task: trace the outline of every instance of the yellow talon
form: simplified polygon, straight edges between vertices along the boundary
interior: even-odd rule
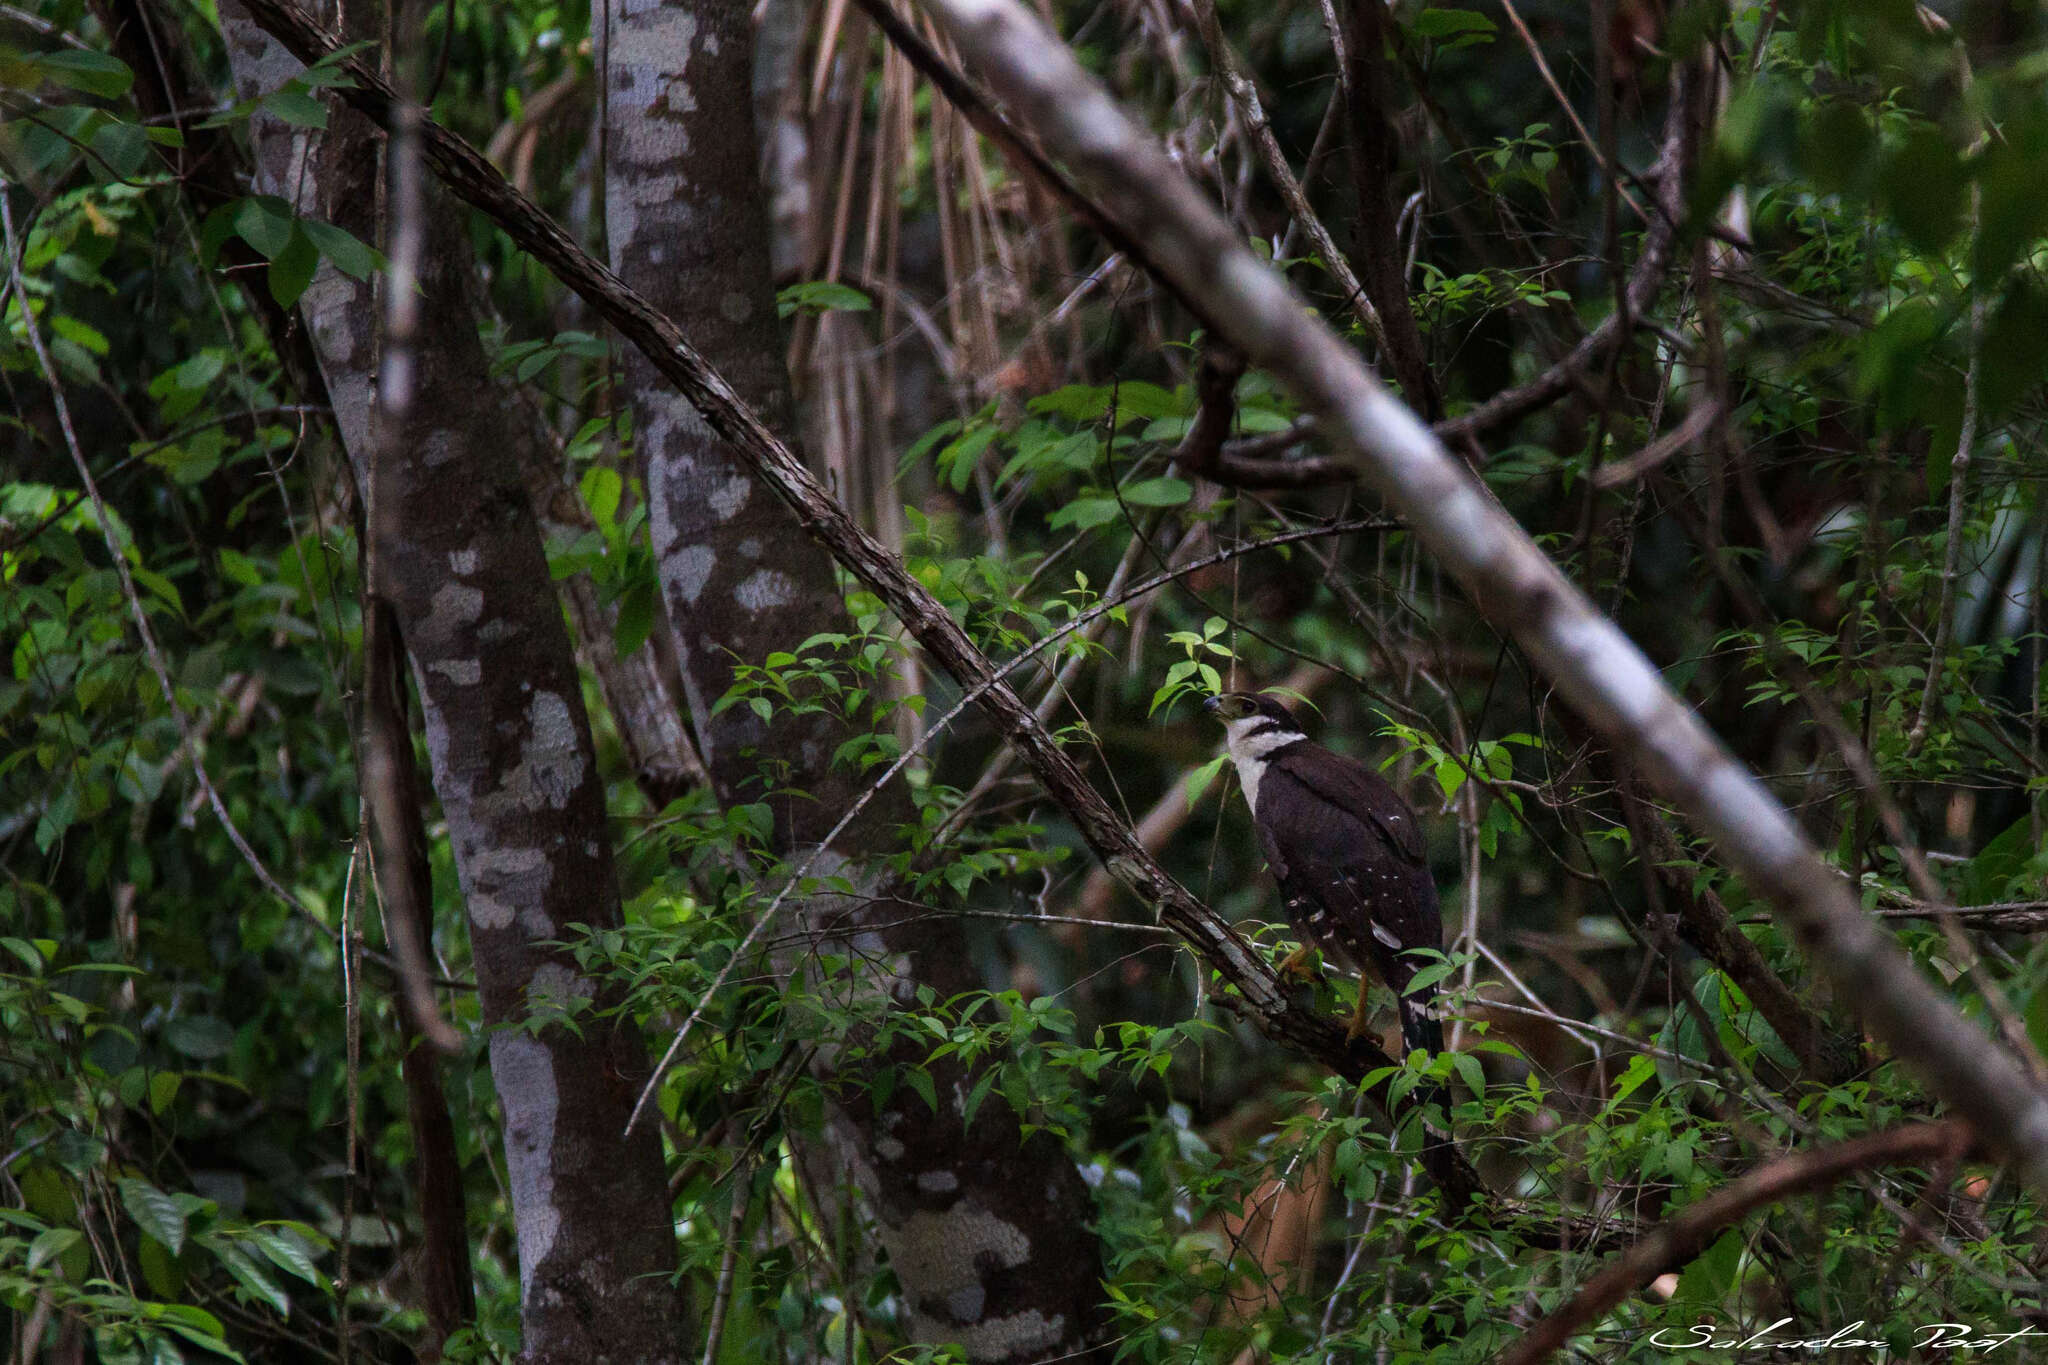
[[[1368,996],[1371,984],[1370,977],[1362,974],[1355,1005],[1347,1019],[1346,1037],[1348,1042],[1354,1041],[1370,1032],[1368,1021]]]
[[[1286,956],[1276,967],[1277,973],[1283,977],[1291,976],[1302,981],[1310,981],[1315,979],[1316,973],[1306,962],[1312,949],[1305,944],[1298,947]]]

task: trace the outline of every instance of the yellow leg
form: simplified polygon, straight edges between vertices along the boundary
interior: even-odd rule
[[[1362,973],[1355,1005],[1347,1020],[1346,1036],[1348,1041],[1354,1041],[1369,1032],[1368,1019],[1368,997],[1372,982],[1370,976]]]
[[[1298,947],[1281,961],[1276,968],[1277,973],[1283,977],[1291,976],[1304,981],[1313,980],[1316,974],[1313,968],[1306,964],[1312,948],[1305,944]]]

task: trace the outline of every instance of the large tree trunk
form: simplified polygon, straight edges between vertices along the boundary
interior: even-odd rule
[[[998,1362],[1087,1357],[1102,1339],[1099,1249],[1086,1226],[1087,1192],[1059,1142],[1042,1133],[1024,1141],[1017,1118],[1000,1099],[983,1105],[970,1126],[961,1107],[976,1077],[951,1062],[932,1067],[937,1115],[906,1085],[877,1105],[858,1077],[838,1089],[843,1099],[805,1165],[862,1192],[913,1312],[912,1330],[922,1341],[963,1343],[973,1360]],[[615,270],[678,320],[734,387],[771,425],[788,432],[792,405],[770,269],[768,220],[750,112],[751,37],[747,7],[707,1],[651,6],[636,0],[610,0],[598,26],[605,37],[608,236]],[[649,495],[653,545],[698,742],[721,802],[758,800],[765,758],[789,765],[777,785],[811,794],[775,802],[776,846],[785,852],[814,847],[859,794],[862,783],[830,763],[847,730],[830,715],[778,716],[770,726],[743,705],[712,713],[733,680],[735,660],[757,662],[818,632],[849,628],[830,560],[810,543],[797,519],[643,356],[629,351],[624,362]],[[877,914],[816,906],[788,918],[835,922],[857,961],[880,965],[853,988],[907,1002],[922,983],[945,997],[974,987],[959,925],[949,917],[906,918],[893,903]],[[834,852],[876,848],[910,813],[900,784],[881,794]],[[888,1061],[919,1066],[927,1049],[912,1044]]]
[[[571,937],[571,924],[616,925],[620,916],[604,802],[575,662],[519,468],[521,450],[537,436],[495,393],[477,334],[474,272],[460,211],[436,190],[427,194],[414,400],[404,426],[379,447],[374,392],[380,353],[376,291],[324,268],[301,302],[345,444],[373,506],[370,553],[412,659],[432,768],[465,898],[493,1073],[504,1121],[506,1165],[517,1231],[526,1355],[534,1361],[678,1360],[688,1336],[687,1304],[669,1281],[677,1261],[658,1136],[647,1126],[628,1142],[619,1137],[648,1066],[634,1028],[584,1019],[580,1029],[523,1026],[531,1013],[572,1006],[603,994],[552,941]],[[254,129],[259,185],[374,242],[379,141],[360,117],[337,109],[327,134],[315,137],[259,116]],[[301,68],[230,0],[220,6],[239,94],[273,91]],[[375,36],[374,6],[350,8],[351,37]]]

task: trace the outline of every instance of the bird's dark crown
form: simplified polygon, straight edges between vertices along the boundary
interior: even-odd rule
[[[1300,733],[1300,726],[1286,706],[1273,696],[1246,692],[1225,692],[1209,699],[1204,704],[1204,709],[1214,717],[1226,723],[1258,716],[1267,718],[1286,730]]]

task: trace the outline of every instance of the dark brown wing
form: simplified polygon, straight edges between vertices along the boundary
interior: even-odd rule
[[[1410,1044],[1440,1051],[1440,1031],[1428,1020],[1428,994],[1405,997],[1405,986],[1425,960],[1403,955],[1408,948],[1441,948],[1441,915],[1417,816],[1393,788],[1363,765],[1305,742],[1273,754],[1260,780],[1256,819],[1261,845],[1285,896],[1289,919],[1304,938],[1358,966],[1373,965],[1403,1000],[1404,1031]]]
[[[1335,806],[1354,813],[1375,825],[1389,846],[1411,863],[1426,866],[1426,847],[1419,820],[1410,804],[1383,778],[1368,765],[1306,741],[1282,751],[1276,758],[1286,762],[1290,771]]]

